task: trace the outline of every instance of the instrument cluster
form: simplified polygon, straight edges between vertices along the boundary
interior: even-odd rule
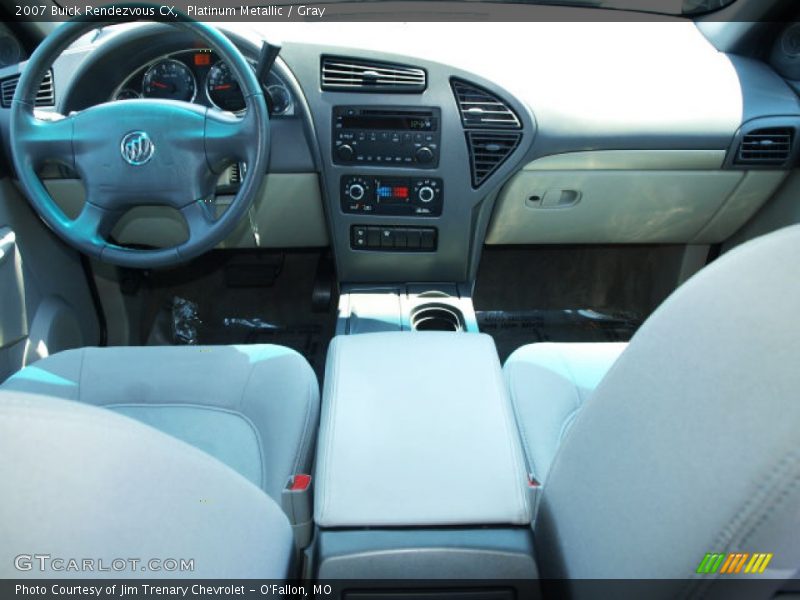
[[[111,99],[121,101],[140,98],[152,98],[178,100],[211,106],[224,111],[239,113],[245,109],[245,102],[239,84],[228,66],[214,51],[207,49],[191,49],[174,52],[147,63],[132,73],[114,90]],[[264,88],[271,116],[292,116],[296,113],[294,99],[286,84],[272,71]]]

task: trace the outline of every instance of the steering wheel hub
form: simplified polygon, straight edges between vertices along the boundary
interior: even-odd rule
[[[146,164],[153,157],[155,150],[155,145],[148,134],[144,131],[133,131],[123,136],[120,146],[120,150],[123,158],[130,166],[140,166]]]

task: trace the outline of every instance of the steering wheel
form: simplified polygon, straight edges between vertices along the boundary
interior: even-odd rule
[[[249,63],[233,43],[216,28],[182,17],[171,25],[188,30],[202,39],[226,62],[241,85],[247,111],[240,117],[215,109],[174,100],[138,99],[100,104],[68,116],[47,121],[34,115],[35,95],[44,74],[58,56],[75,40],[107,22],[70,21],[57,28],[33,53],[17,85],[10,116],[11,151],[19,183],[41,218],[68,244],[93,257],[117,265],[138,268],[162,267],[181,263],[214,247],[232,232],[246,214],[261,186],[269,160],[269,115],[263,91]],[[179,245],[162,249],[139,249],[123,247],[109,241],[109,236],[120,216],[137,206],[165,205],[178,210],[186,221],[189,239]],[[46,160],[54,160],[71,166],[82,179],[86,193],[84,208],[74,220],[69,219],[53,200],[36,172]],[[246,174],[233,201],[219,219],[214,213],[213,197],[219,175],[234,162],[247,163]]]

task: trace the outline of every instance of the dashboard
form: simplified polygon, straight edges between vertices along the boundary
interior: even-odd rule
[[[264,85],[270,107],[271,163],[263,195],[225,247],[331,247],[341,282],[469,282],[474,278],[483,245],[659,243],[713,245],[732,235],[778,188],[796,162],[800,140],[800,104],[791,83],[762,59],[719,52],[692,22],[669,23],[419,23],[320,23],[276,39],[270,29],[246,30],[234,24],[219,24],[254,66],[263,40],[281,41],[282,51]],[[65,52],[53,68],[54,110],[66,113],[104,102],[127,102],[140,97],[177,99],[235,113],[243,109],[241,94],[225,63],[188,33],[161,24],[141,23],[104,29],[94,40]],[[117,239],[123,244],[173,243],[182,229],[174,218],[154,207],[130,219]],[[221,207],[236,188],[237,178],[228,172],[218,193]],[[73,185],[61,171],[47,184],[62,191]],[[17,67],[0,68],[0,86],[14,78]],[[7,137],[7,111],[0,110],[0,127]]]
[[[108,100],[112,101],[145,98],[170,99],[196,103],[235,113],[242,112],[246,106],[238,83],[226,63],[220,59],[214,51],[204,48],[193,48],[174,51],[154,59],[136,68],[117,85]],[[279,76],[274,73],[270,73],[264,87],[271,116],[293,116],[295,109],[293,96]]]

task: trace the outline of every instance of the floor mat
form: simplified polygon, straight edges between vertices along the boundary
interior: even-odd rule
[[[190,343],[215,345],[269,343],[290,347],[306,357],[321,382],[323,374],[327,347],[334,332],[336,298],[332,299],[330,309],[321,313],[313,309],[312,296],[319,255],[314,253],[286,254],[270,283],[250,286],[241,285],[240,265],[232,265],[228,256],[214,256],[201,266],[192,265],[179,272],[158,273],[148,284],[146,314],[143,335],[146,345]],[[236,268],[237,285],[231,285],[232,266]]]
[[[527,311],[480,311],[476,313],[480,331],[491,335],[495,342],[502,363],[511,353],[523,345],[539,342],[607,342],[628,341],[639,327],[642,321],[637,315],[626,313],[607,314],[589,310],[531,310]]]

